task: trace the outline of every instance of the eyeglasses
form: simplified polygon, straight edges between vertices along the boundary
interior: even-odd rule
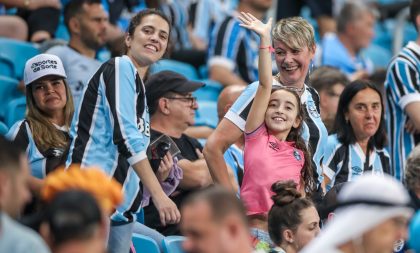
[[[195,103],[197,102],[197,98],[195,97],[164,97],[168,99],[179,100],[189,103],[190,106],[193,107],[194,107]]]

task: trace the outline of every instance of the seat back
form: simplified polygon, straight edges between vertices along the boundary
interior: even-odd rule
[[[196,111],[195,120],[195,125],[202,126],[208,126],[212,128],[216,128],[218,121],[217,106],[217,102],[210,101],[206,101],[200,102],[199,100],[198,106],[198,110]]]
[[[7,111],[5,115],[5,121],[6,125],[10,128],[11,127],[18,121],[24,119],[26,110],[26,97],[20,97],[22,98],[18,98],[11,100],[7,106]]]
[[[182,247],[182,244],[185,239],[185,237],[181,236],[168,236],[163,239],[163,247],[164,253],[185,253],[185,252]]]
[[[22,97],[23,95],[18,89],[19,81],[12,78],[5,76],[1,76],[0,74],[0,118],[4,119],[7,108],[7,106],[11,100],[16,99],[14,98]]]
[[[156,242],[151,238],[150,237],[134,233],[133,232],[132,240],[134,248],[136,252],[137,253],[160,253],[160,251],[158,246]]]
[[[8,128],[5,123],[4,123],[0,121],[0,135],[1,135],[5,136],[3,135],[7,134],[8,130]]]
[[[159,61],[152,65],[151,70],[151,74],[157,73],[164,70],[169,70],[181,74],[190,80],[195,80],[199,79],[199,77],[196,69],[192,65],[178,61],[166,59],[163,59]]]
[[[10,77],[20,80],[22,80],[23,76],[24,67],[27,60],[40,53],[38,49],[31,43],[0,37],[0,47],[2,54],[12,60],[14,67],[14,75]]]

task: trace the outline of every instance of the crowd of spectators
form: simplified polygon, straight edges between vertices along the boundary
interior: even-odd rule
[[[26,101],[25,117],[14,123],[0,139],[0,252],[70,252],[125,253],[143,250],[133,246],[133,235],[139,234],[148,237],[161,253],[172,253],[165,245],[166,238],[182,235],[182,250],[186,252],[256,252],[279,253],[315,252],[347,253],[418,252],[420,189],[420,108],[420,0],[379,1],[245,0],[0,0],[0,36],[38,49],[40,54],[26,58],[22,80],[15,80]],[[381,69],[367,52],[373,46],[377,24],[404,9],[410,13],[407,21],[415,27],[417,38],[410,41]],[[198,75],[193,78],[176,68],[160,71],[154,69],[165,59],[188,66]],[[214,126],[197,125],[197,114],[209,105],[218,120]],[[198,94],[204,94],[217,89],[217,97],[204,102]],[[0,59],[9,52],[2,52],[0,38]],[[65,36],[58,31],[65,28]]]

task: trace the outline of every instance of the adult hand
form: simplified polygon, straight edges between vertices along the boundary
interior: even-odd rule
[[[157,171],[156,175],[159,181],[162,182],[166,180],[174,164],[173,159],[170,153],[171,152],[167,152],[165,156],[163,158],[161,162]]]
[[[162,226],[166,226],[166,224],[174,224],[179,223],[181,216],[179,211],[177,207],[173,201],[167,196],[166,195],[162,195],[158,198],[152,198],[153,201],[155,206],[159,213],[160,218]]]
[[[241,12],[241,15],[239,16],[239,20],[243,23],[239,25],[255,32],[262,37],[263,36],[269,38],[270,38],[270,35],[272,23],[272,18],[270,18],[266,24],[265,24],[256,18],[251,14],[249,13]]]
[[[29,3],[28,8],[29,10],[33,10],[41,8],[52,7],[52,8],[61,9],[61,4],[60,0],[30,0]]]
[[[204,155],[203,154],[200,150],[201,149],[196,148],[195,150],[198,157],[198,159],[204,159]]]

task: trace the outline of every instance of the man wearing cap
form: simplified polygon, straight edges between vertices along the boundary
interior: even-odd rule
[[[410,202],[410,197],[402,184],[395,179],[388,175],[378,176],[370,174],[364,175],[358,180],[353,182],[348,182],[338,194],[334,218],[326,226],[319,236],[304,248],[301,252],[306,253],[320,252],[325,253],[358,253],[363,252],[368,253],[392,252],[395,244],[398,240],[404,239],[407,235],[407,227],[408,221],[414,210],[409,206]]]
[[[196,189],[205,187],[212,183],[208,168],[202,154],[202,146],[197,140],[182,133],[190,126],[194,124],[195,111],[198,107],[196,100],[192,93],[204,85],[203,83],[191,81],[187,80],[184,76],[171,71],[162,71],[149,77],[146,83],[146,92],[147,102],[151,119],[151,143],[162,135],[166,135],[170,137],[180,150],[180,155],[177,156],[178,161],[178,165],[183,171],[183,177],[175,192],[169,196],[179,207],[184,198]],[[179,229],[177,225],[168,225],[164,227],[160,225],[158,212],[152,203],[145,208],[145,225],[156,229],[164,235],[170,235],[179,234]]]

